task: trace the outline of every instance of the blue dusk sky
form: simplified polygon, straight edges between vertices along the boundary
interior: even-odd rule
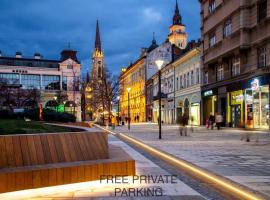
[[[47,59],[59,59],[61,50],[67,48],[70,41],[71,48],[78,51],[78,57],[82,64],[83,72],[90,71],[91,64],[91,54],[94,47],[96,18],[99,18],[101,35],[102,47],[105,53],[105,59],[106,65],[114,74],[118,74],[121,68],[128,65],[131,61],[135,61],[139,54],[141,47],[150,47],[153,32],[155,32],[158,44],[162,43],[166,38],[169,31],[168,27],[172,24],[172,19],[174,12],[175,4],[175,0],[0,0],[0,49],[3,55],[10,55],[14,56],[16,51],[22,52],[23,56],[32,56],[35,52],[39,52]],[[178,0],[183,22],[186,26],[189,40],[200,38],[200,6],[198,0]]]

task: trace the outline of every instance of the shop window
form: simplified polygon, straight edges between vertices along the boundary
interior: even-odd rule
[[[237,57],[233,59],[232,68],[232,76],[236,76],[240,74],[240,57]]]
[[[204,84],[208,84],[209,80],[208,79],[208,72],[205,72],[204,75]]]
[[[257,10],[258,16],[257,14],[258,18],[258,22],[260,22],[265,19],[266,19],[267,15],[267,0],[259,0],[257,6]]]
[[[217,81],[220,81],[224,79],[224,69],[223,65],[219,65],[217,68]]]
[[[223,37],[225,38],[229,37],[232,33],[232,23],[231,19],[230,19],[226,20],[226,21],[224,25],[223,32]]]
[[[209,13],[211,13],[215,11],[216,7],[216,1],[214,0],[209,0],[209,5],[208,10],[209,8]]]
[[[266,49],[265,47],[263,48],[259,48],[257,49],[258,59],[258,67],[266,67]]]
[[[216,35],[217,34],[213,33],[209,35],[209,47],[213,47],[216,43]]]

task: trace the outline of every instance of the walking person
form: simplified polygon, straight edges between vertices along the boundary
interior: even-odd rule
[[[213,114],[211,113],[210,112],[209,121],[209,123],[212,131],[214,128],[215,118]]]
[[[183,121],[183,132],[185,135],[186,137],[187,135],[187,127],[189,119],[189,117],[187,113],[184,113],[182,121]]]
[[[111,124],[113,131],[115,129],[115,125],[116,121],[115,117],[112,115],[111,120]]]
[[[217,113],[216,112],[216,117],[215,118],[217,129],[220,130],[221,125],[223,121],[223,116],[221,114]]]
[[[192,133],[194,132],[194,128],[193,125],[194,121],[194,117],[192,115],[190,119],[191,125],[190,123],[191,128],[190,129]]]

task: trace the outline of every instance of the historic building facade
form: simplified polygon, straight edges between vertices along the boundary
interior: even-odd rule
[[[123,121],[127,121],[128,119],[128,106],[130,106],[130,118],[131,122],[145,122],[146,120],[146,109],[145,86],[145,52],[142,52],[141,56],[140,56],[136,62],[132,64],[127,68],[122,70],[122,73],[120,77],[120,108],[121,112],[120,116]],[[129,95],[129,100],[128,98]]]
[[[202,88],[203,106],[203,121],[204,124],[210,113],[219,113],[223,115],[224,121],[224,125],[235,127],[257,128],[262,129],[269,129],[269,110],[270,58],[270,0],[230,0],[226,1],[220,0],[201,0],[201,14],[203,49],[203,84]]]
[[[76,54],[77,52],[69,49],[61,52],[61,56],[60,60],[54,60],[44,59],[38,52],[32,57],[25,57],[18,51],[14,57],[2,55],[0,57],[0,80],[2,84],[6,84],[9,88],[13,88],[12,95],[8,98],[0,98],[0,106],[3,107],[8,106],[14,108],[36,107],[39,103],[44,107],[56,107],[59,112],[63,111],[71,113],[75,115],[78,121],[81,121],[81,100],[80,85],[81,65],[77,58]],[[31,90],[38,92],[40,97],[36,99],[30,98],[26,99],[22,99],[24,94]],[[62,101],[57,98],[62,98],[59,96],[66,96],[67,98]],[[20,94],[17,96],[14,94]],[[27,101],[30,99],[31,102]]]
[[[176,121],[186,112],[190,118],[193,125],[200,125],[201,98],[201,52],[199,47],[200,43],[189,43],[192,44],[181,57],[172,64],[174,68],[175,82],[175,111]]]

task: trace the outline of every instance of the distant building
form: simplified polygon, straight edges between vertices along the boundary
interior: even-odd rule
[[[72,113],[76,116],[78,121],[81,121],[81,100],[80,85],[81,65],[77,58],[77,52],[69,49],[62,51],[60,60],[54,60],[44,59],[38,52],[31,58],[24,57],[19,51],[14,57],[10,56],[0,55],[0,81],[8,87],[13,89],[12,93],[15,94],[7,98],[8,96],[0,97],[0,107],[23,108],[29,106],[34,107],[41,103],[45,107],[55,107],[59,111],[64,111]],[[40,94],[40,99],[27,98],[32,100],[30,102],[24,97],[23,90],[37,90]],[[61,102],[59,98],[60,94],[68,97]]]
[[[220,113],[224,119],[224,125],[235,127],[257,128],[262,129],[269,129],[269,95],[270,73],[270,1],[264,0],[226,0],[228,1],[217,0],[201,1],[201,19],[202,25],[201,29],[202,33],[203,49],[202,48],[203,58],[203,85],[202,89],[203,105],[203,120],[204,124],[210,113]]]

